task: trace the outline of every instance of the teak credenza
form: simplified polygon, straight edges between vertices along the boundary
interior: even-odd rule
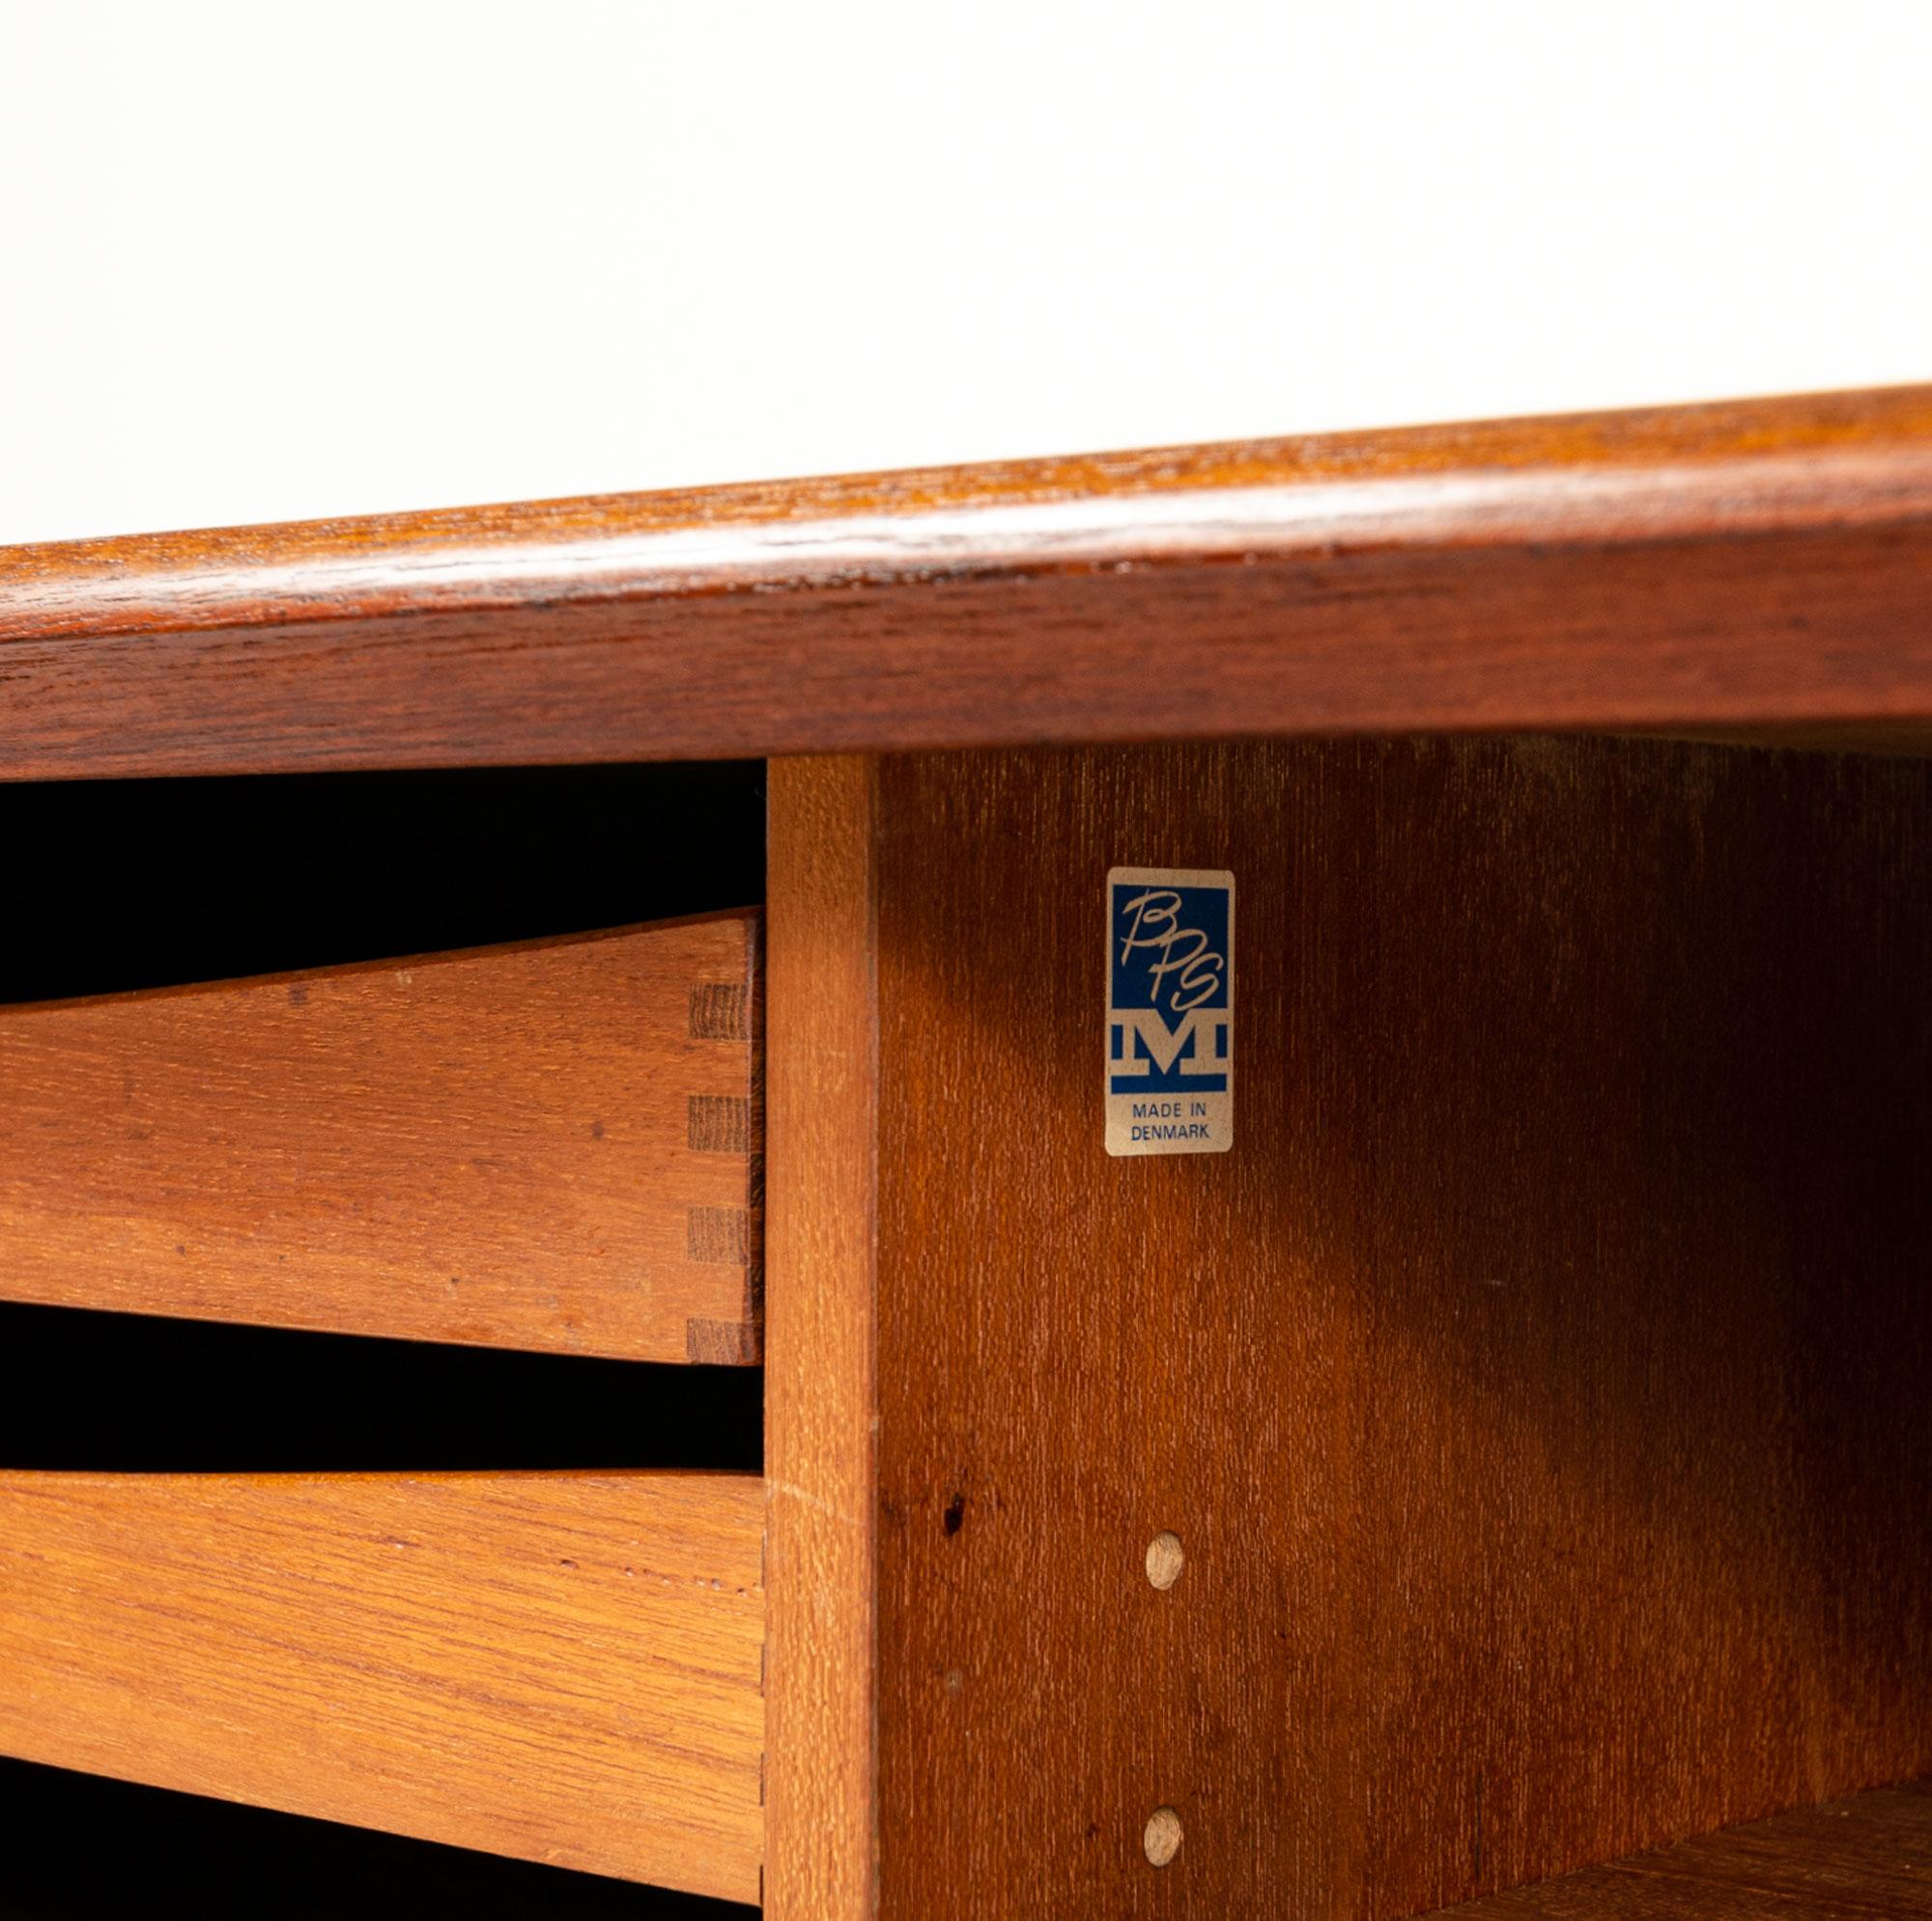
[[[19,549],[0,553],[0,832],[14,914],[0,966],[0,1911],[119,1882],[63,1835],[136,1835],[148,1907],[296,1913],[381,1904],[611,1916],[757,1904],[784,1921],[1100,1916],[1931,1915],[1932,1571],[1932,388]]]

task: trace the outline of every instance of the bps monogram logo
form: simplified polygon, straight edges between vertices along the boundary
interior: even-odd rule
[[[1223,1151],[1232,1145],[1234,876],[1220,871],[1115,868],[1108,875],[1108,983],[1106,1070],[1106,1147],[1114,1155]]]

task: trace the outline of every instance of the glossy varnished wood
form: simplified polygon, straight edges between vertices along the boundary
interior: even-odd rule
[[[23,1758],[736,1899],[756,1899],[760,1856],[761,1490],[756,1477],[715,1475],[291,1477],[44,1475],[0,1473],[0,1751]]]
[[[1919,1784],[1867,1793],[1850,1799],[1776,1817],[1444,1911],[1439,1921],[1896,1921],[1932,1916],[1932,1788]]]
[[[0,1298],[655,1360],[740,1363],[757,1360],[759,1271],[752,1041],[756,917],[732,914],[582,937],[151,993],[0,1007]]]
[[[1932,1767],[1932,1590],[1918,1512],[1932,1473],[1932,1302],[1923,1284],[1932,1218],[1931,767],[1656,743],[1520,741],[891,757],[821,833],[871,844],[819,912],[876,925],[870,1003],[845,1011],[844,1059],[878,1026],[876,1239],[820,1278],[870,1322],[876,1441],[875,1548],[876,1666],[823,1671],[823,1686],[872,1689],[878,1760],[878,1912],[891,1917],[1290,1914],[1380,1921]],[[1236,1146],[1226,1155],[1112,1161],[1101,1151],[1101,884],[1114,863],[1234,869],[1239,890]],[[1143,1830],[1167,1806],[1183,1833],[1171,1866],[1150,1866]],[[1180,1578],[1156,1590],[1145,1555],[1163,1530],[1182,1543]]]
[[[1932,388],[1221,446],[22,549],[0,555],[0,777],[574,760],[1290,732],[1879,722],[1895,731],[1932,715]]]

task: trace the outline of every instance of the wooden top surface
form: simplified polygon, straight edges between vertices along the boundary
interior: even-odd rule
[[[1212,444],[658,493],[605,495],[0,549],[0,639],[188,630],[576,599],[642,598],[766,584],[801,587],[1009,567],[1042,568],[1293,553],[1325,558],[1337,545],[1482,545],[1525,538],[1628,541],[1693,531],[1921,520],[1932,514],[1932,386]]]
[[[1397,728],[1912,723],[1932,715],[1932,636],[1921,611],[1932,569],[1932,386],[1188,448],[0,550],[0,676],[17,696],[0,711],[0,776],[631,758]]]

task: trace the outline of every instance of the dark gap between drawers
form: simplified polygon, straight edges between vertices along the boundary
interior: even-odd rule
[[[670,1468],[761,1470],[763,1370],[616,1361],[0,1303],[0,1468],[143,1472]]]
[[[0,1808],[5,1808],[5,1846],[0,1848],[0,1921],[107,1921],[136,1914],[309,1921],[338,1921],[348,1915],[459,1914],[476,1921],[542,1916],[548,1921],[736,1921],[758,1912],[751,1907],[343,1825],[9,1760],[0,1760]]]
[[[741,762],[0,784],[0,846],[8,895],[7,938],[0,946],[0,1003],[113,993],[482,946],[758,905],[764,892],[764,762]]]

